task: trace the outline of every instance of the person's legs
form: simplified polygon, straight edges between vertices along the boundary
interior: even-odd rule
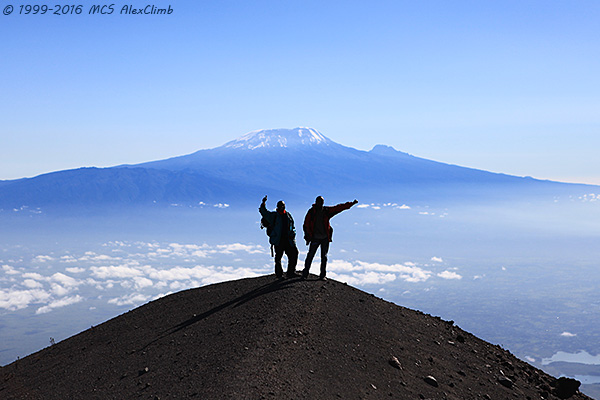
[[[317,249],[319,246],[319,242],[313,241],[311,242],[310,243],[309,249],[305,262],[305,267],[302,273],[303,277],[308,277],[309,272],[313,258],[316,253]]]
[[[325,239],[320,242],[321,248],[321,263],[320,274],[320,278],[325,278],[326,276],[327,254],[328,254],[329,246],[329,239]]]
[[[277,278],[281,278],[283,275],[283,271],[281,261],[284,252],[284,248],[285,247],[277,245],[279,246],[275,246],[275,273],[277,277]]]
[[[288,277],[291,277],[295,275],[297,262],[299,253],[297,247],[293,244],[289,244],[286,248],[285,252],[288,258],[288,264],[287,273]]]

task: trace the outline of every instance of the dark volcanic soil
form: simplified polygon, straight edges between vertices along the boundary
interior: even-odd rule
[[[478,339],[449,322],[398,306],[336,281],[301,280],[297,279],[278,281],[272,275],[223,283],[177,293],[147,304],[0,369],[0,399],[344,399],[557,399],[556,379],[520,360],[501,348]],[[578,391],[571,399],[589,399]]]

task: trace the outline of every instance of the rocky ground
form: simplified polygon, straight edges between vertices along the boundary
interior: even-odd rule
[[[333,399],[590,399],[573,388],[570,380],[558,380],[513,356],[508,351],[479,339],[447,321],[398,306],[336,281],[302,280],[298,278],[278,281],[272,275],[228,282],[180,292],[149,303],[0,369],[0,399]]]

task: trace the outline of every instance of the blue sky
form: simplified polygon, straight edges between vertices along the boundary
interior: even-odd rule
[[[341,144],[367,150],[380,142],[421,157],[498,172],[549,179],[600,184],[600,76],[600,3],[593,1],[243,1],[171,0],[172,15],[119,15],[122,5],[146,6],[140,1],[116,2],[113,15],[86,15],[90,5],[111,2],[82,0],[82,15],[18,15],[21,0],[4,0],[16,8],[9,16],[0,15],[0,66],[3,78],[0,84],[0,179],[11,179],[82,166],[107,166],[160,159],[218,146],[255,129],[310,126]],[[167,8],[169,1],[157,0],[154,4]]]

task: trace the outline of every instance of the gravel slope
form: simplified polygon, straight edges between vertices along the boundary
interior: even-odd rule
[[[556,399],[570,395],[561,393],[563,383],[515,357],[499,347],[478,339],[449,322],[398,306],[339,282],[295,279],[277,281],[273,275],[222,283],[176,293],[149,303],[0,369],[0,399],[330,399]],[[577,391],[570,399],[590,399]]]

